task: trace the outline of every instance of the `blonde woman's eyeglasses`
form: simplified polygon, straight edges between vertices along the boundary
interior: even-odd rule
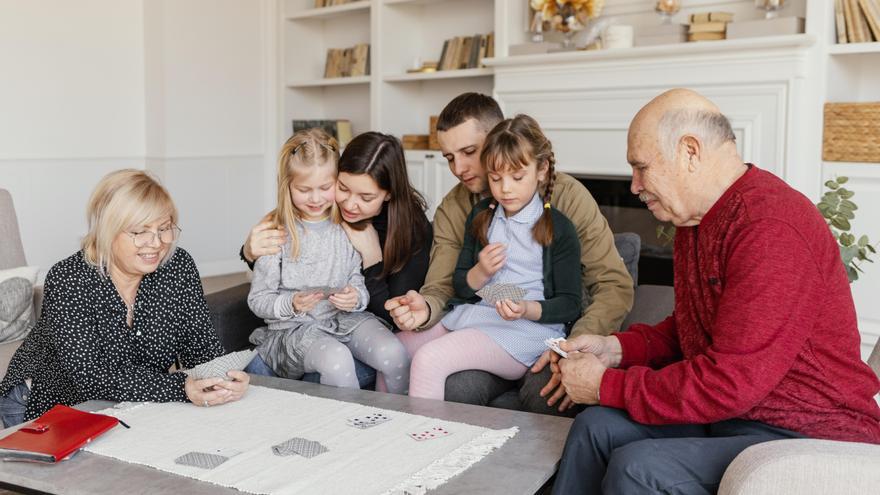
[[[174,242],[179,236],[182,230],[177,225],[173,225],[166,228],[160,228],[157,232],[146,230],[148,231],[136,232],[126,232],[132,239],[135,246],[139,248],[152,244],[157,237],[158,237],[161,242],[167,244]]]

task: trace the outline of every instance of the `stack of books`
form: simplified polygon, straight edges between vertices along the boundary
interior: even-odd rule
[[[484,67],[482,62],[484,58],[490,58],[494,56],[494,33],[490,33],[485,35],[478,34],[473,36],[465,37],[455,37],[444,41],[440,59],[438,65],[437,70],[453,70]]]
[[[880,41],[880,0],[835,0],[835,12],[838,43],[855,43]]]
[[[733,20],[733,14],[725,12],[711,12],[709,13],[702,13],[692,14],[690,20],[690,26],[688,32],[688,41],[724,40],[726,37],[727,24]]]
[[[324,77],[327,78],[350,77],[370,75],[370,45],[366,43],[362,43],[349,48],[339,49],[329,49],[327,54]]]
[[[317,8],[334,6],[338,5],[342,5],[353,1],[355,0],[315,0],[314,6]]]
[[[406,134],[402,136],[402,145],[404,149],[411,150],[424,150],[429,148],[429,135],[422,135]]]

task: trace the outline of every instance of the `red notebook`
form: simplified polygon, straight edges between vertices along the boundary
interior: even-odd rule
[[[96,437],[111,429],[120,422],[114,417],[82,411],[62,405],[56,405],[52,409],[14,433],[0,439],[0,459],[31,461],[54,463],[65,459]]]

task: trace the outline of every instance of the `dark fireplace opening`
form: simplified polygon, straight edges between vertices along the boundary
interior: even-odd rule
[[[658,221],[642,202],[630,192],[630,182],[629,178],[591,176],[574,174],[575,178],[585,185],[597,202],[613,233],[634,232],[641,237],[641,249],[638,270],[638,284],[673,285],[672,244],[657,238],[657,228],[662,225],[667,227],[671,224]]]

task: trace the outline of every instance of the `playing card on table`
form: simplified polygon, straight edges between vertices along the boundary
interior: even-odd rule
[[[475,293],[489,303],[494,304],[499,301],[506,299],[516,302],[523,300],[527,292],[522,288],[513,284],[505,283],[498,283],[485,286]]]
[[[346,421],[351,426],[356,427],[361,429],[365,429],[390,421],[391,418],[382,413],[375,413],[351,418]]]
[[[564,358],[567,358],[567,352],[561,349],[559,345],[560,343],[565,341],[565,338],[559,337],[557,338],[549,338],[545,340],[545,344],[551,349]]]
[[[407,435],[417,441],[422,441],[434,439],[447,436],[451,434],[449,431],[442,427],[437,426],[423,431],[411,433]]]
[[[205,363],[199,365],[187,370],[183,370],[186,374],[196,379],[212,378],[216,377],[231,380],[225,373],[232,370],[241,371],[246,367],[257,354],[257,350],[244,350],[224,355]]]

